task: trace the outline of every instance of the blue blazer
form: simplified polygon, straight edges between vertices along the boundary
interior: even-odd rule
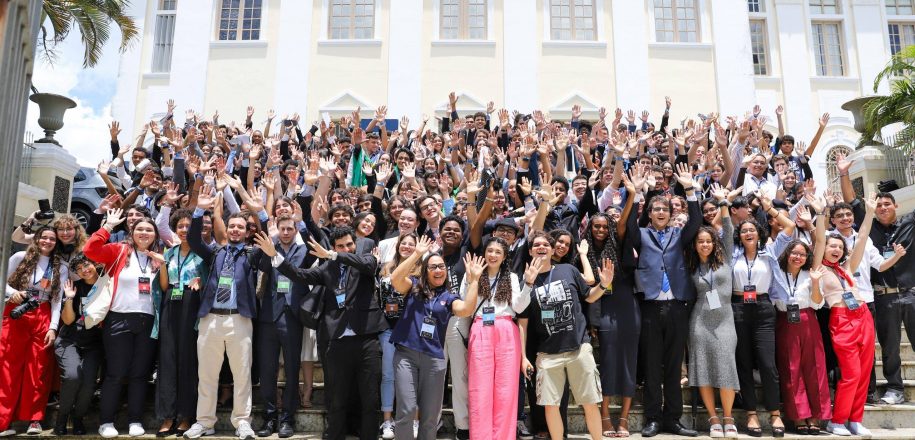
[[[645,299],[650,300],[656,299],[660,295],[663,274],[666,269],[672,294],[679,301],[694,301],[697,294],[684,263],[684,250],[690,245],[697,234],[702,220],[698,201],[687,201],[689,219],[683,228],[669,227],[663,242],[654,228],[639,228],[638,223],[638,209],[633,209],[627,221],[627,238],[638,253],[638,263],[635,274],[637,291],[644,294]],[[646,201],[646,211],[648,206]]]
[[[270,259],[266,257],[260,249],[251,249],[245,248],[244,255],[237,258],[234,264],[234,273],[237,303],[237,307],[241,315],[254,320],[257,314],[256,301],[256,290],[257,270],[273,271]],[[209,269],[209,275],[202,295],[200,307],[198,311],[198,318],[205,317],[213,307],[218,283],[219,273],[228,254],[226,247],[217,245],[207,246],[202,241],[202,217],[196,217],[192,219],[188,235],[189,244],[193,252],[202,258]],[[262,230],[267,230],[266,224],[262,221]]]

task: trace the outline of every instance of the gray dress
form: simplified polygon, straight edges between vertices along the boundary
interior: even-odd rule
[[[691,277],[697,292],[697,300],[690,317],[689,352],[689,385],[694,386],[706,386],[739,390],[739,382],[736,364],[736,354],[737,338],[731,304],[732,286],[732,269],[730,265],[733,251],[733,226],[729,217],[723,219],[723,265],[710,273],[708,265],[702,265]],[[719,307],[711,309],[707,293],[713,289],[717,290]]]

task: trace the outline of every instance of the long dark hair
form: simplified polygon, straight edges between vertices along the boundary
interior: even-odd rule
[[[778,258],[778,263],[783,272],[788,272],[788,260],[791,253],[797,245],[801,245],[807,254],[805,262],[801,267],[800,270],[805,271],[810,269],[812,265],[813,255],[809,246],[803,241],[795,239],[790,242],[785,248],[781,255]]]
[[[485,251],[490,245],[495,244],[501,246],[504,257],[503,261],[496,276],[498,280],[496,287],[496,291],[494,295],[491,290],[491,285],[487,270],[482,274],[479,285],[479,296],[482,301],[492,299],[496,302],[506,304],[510,302],[512,297],[511,274],[508,263],[509,249],[508,243],[503,239],[496,237],[490,237],[484,243],[482,248],[485,256]]]
[[[158,229],[154,221],[149,217],[144,217],[137,221],[130,230],[125,242],[129,247],[130,252],[136,251],[136,246],[134,242],[133,235],[138,225],[142,223],[149,223],[153,228],[155,236],[148,249],[149,251],[158,252],[160,251],[159,243],[160,241],[160,237]],[[151,259],[148,263],[155,271],[158,267],[158,263]],[[128,267],[130,263],[130,258],[126,258],[125,267]]]
[[[428,269],[429,263],[433,257],[439,257],[444,263],[444,259],[439,251],[434,253],[430,253],[426,258],[421,261],[419,275],[416,283],[411,290],[410,294],[419,296],[425,299],[430,299],[435,297],[440,291],[448,288],[448,284],[447,280],[442,286],[435,288],[429,285],[428,280]]]
[[[697,271],[701,265],[701,261],[696,246],[700,234],[704,232],[711,236],[713,244],[713,249],[709,257],[708,263],[712,271],[716,270],[725,264],[722,243],[715,229],[709,226],[701,226],[685,252],[685,262],[688,270],[693,273]]]
[[[56,242],[58,241],[55,229],[48,226],[43,226],[34,233],[31,242],[26,249],[24,258],[9,277],[8,284],[15,289],[24,291],[28,288],[29,280],[38,265],[38,261],[41,255],[38,244],[43,233],[47,231],[54,233]],[[56,248],[51,252],[49,264],[52,266],[52,275],[50,292],[51,298],[56,298],[60,285],[60,270],[61,264],[60,257]]]
[[[551,231],[549,233],[558,244],[559,238],[564,236],[569,237],[570,244],[568,253],[557,261],[558,263],[565,264],[573,264],[577,259],[577,253],[576,244],[573,235],[567,230],[559,228]]]
[[[582,239],[587,241],[589,245],[588,253],[587,257],[593,271],[598,272],[602,266],[601,263],[606,259],[610,259],[616,268],[620,267],[619,255],[620,251],[616,235],[616,222],[608,215],[601,212],[591,216],[585,229],[584,235]],[[598,251],[597,241],[593,238],[592,229],[594,221],[600,218],[606,219],[608,223],[608,233],[607,238],[602,244],[602,249]]]
[[[753,217],[740,222],[735,228],[733,239],[736,247],[744,248],[740,238],[741,233],[740,232],[744,224],[751,224],[756,228],[758,236],[757,251],[761,251],[768,239],[767,229],[766,229],[758,222]]]

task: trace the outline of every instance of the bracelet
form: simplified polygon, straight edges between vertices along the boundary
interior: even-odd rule
[[[600,286],[604,289],[604,292],[612,292],[612,282],[611,284],[605,287],[604,286]]]
[[[529,161],[530,159],[530,157],[521,157],[521,160],[525,161]]]
[[[685,188],[684,187],[684,191],[688,192],[689,191],[694,191],[695,188],[692,185],[691,187]]]

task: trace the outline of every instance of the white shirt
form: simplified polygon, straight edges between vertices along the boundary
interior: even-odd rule
[[[744,197],[754,193],[758,190],[771,199],[776,199],[777,186],[768,180],[765,175],[761,178],[758,178],[752,175],[747,172],[744,179],[743,192]]]
[[[874,300],[874,290],[871,281],[871,274],[870,267],[878,270],[885,260],[878,249],[874,246],[872,240],[868,237],[864,255],[859,265],[855,270],[852,276],[859,293],[866,303],[872,303]],[[852,234],[847,237],[843,235],[849,254],[850,255],[853,250],[859,236],[857,231],[852,230]]]
[[[772,276],[768,258],[762,255],[758,255],[754,258],[747,258],[742,249],[740,249],[740,253],[734,255],[733,270],[733,291],[742,292],[745,285],[751,284],[755,285],[757,294],[768,293]],[[751,275],[748,282],[748,273]]]
[[[57,330],[59,324],[62,300],[64,296],[64,285],[69,276],[67,267],[62,264],[60,268],[60,281],[59,290],[55,297],[51,298],[51,310],[52,314],[49,329]],[[29,284],[33,280],[40,280],[44,275],[46,270],[51,263],[49,257],[45,256],[39,256],[35,269],[30,276]],[[21,251],[12,255],[9,260],[7,276],[11,276],[17,267],[21,264],[25,257],[26,251]],[[8,300],[11,295],[18,290],[6,283],[5,294],[5,300]],[[8,309],[17,305],[8,303],[4,306]]]
[[[811,280],[808,271],[803,270],[799,272],[797,279],[793,276],[784,272],[778,267],[775,276],[775,282],[782,286],[787,293],[789,303],[793,303],[798,305],[800,309],[810,308],[816,310],[822,308],[825,302],[822,298],[819,303],[814,303],[811,299]],[[783,300],[775,300],[774,303],[778,310],[785,312],[787,311],[786,304]]]
[[[387,263],[393,260],[395,256],[396,251],[396,247],[397,241],[399,237],[391,237],[393,238],[384,239],[380,241],[378,245],[379,253],[379,266],[382,266]]]
[[[483,306],[494,306],[495,317],[506,316],[513,317],[522,312],[528,307],[531,299],[531,289],[528,285],[521,289],[518,278],[516,274],[510,273],[510,279],[512,290],[511,304],[495,302],[494,299],[487,300],[487,304]],[[466,275],[461,283],[460,290],[460,298],[466,298],[467,280]],[[482,307],[478,307],[483,300],[478,296],[475,306],[475,313],[474,317],[482,317]],[[481,276],[480,282],[485,282],[484,278],[488,280],[488,276],[485,277]],[[495,285],[491,289],[495,297]]]
[[[141,263],[147,263],[148,257],[140,255],[139,260],[136,252],[131,252],[129,264],[123,268],[118,276],[117,289],[111,306],[110,311],[120,313],[143,313],[151,315],[155,313],[151,294],[139,294],[139,279],[141,276],[150,278],[150,290],[153,288],[151,283],[158,282],[156,274],[151,265],[145,265]],[[145,274],[140,267],[146,267]]]

